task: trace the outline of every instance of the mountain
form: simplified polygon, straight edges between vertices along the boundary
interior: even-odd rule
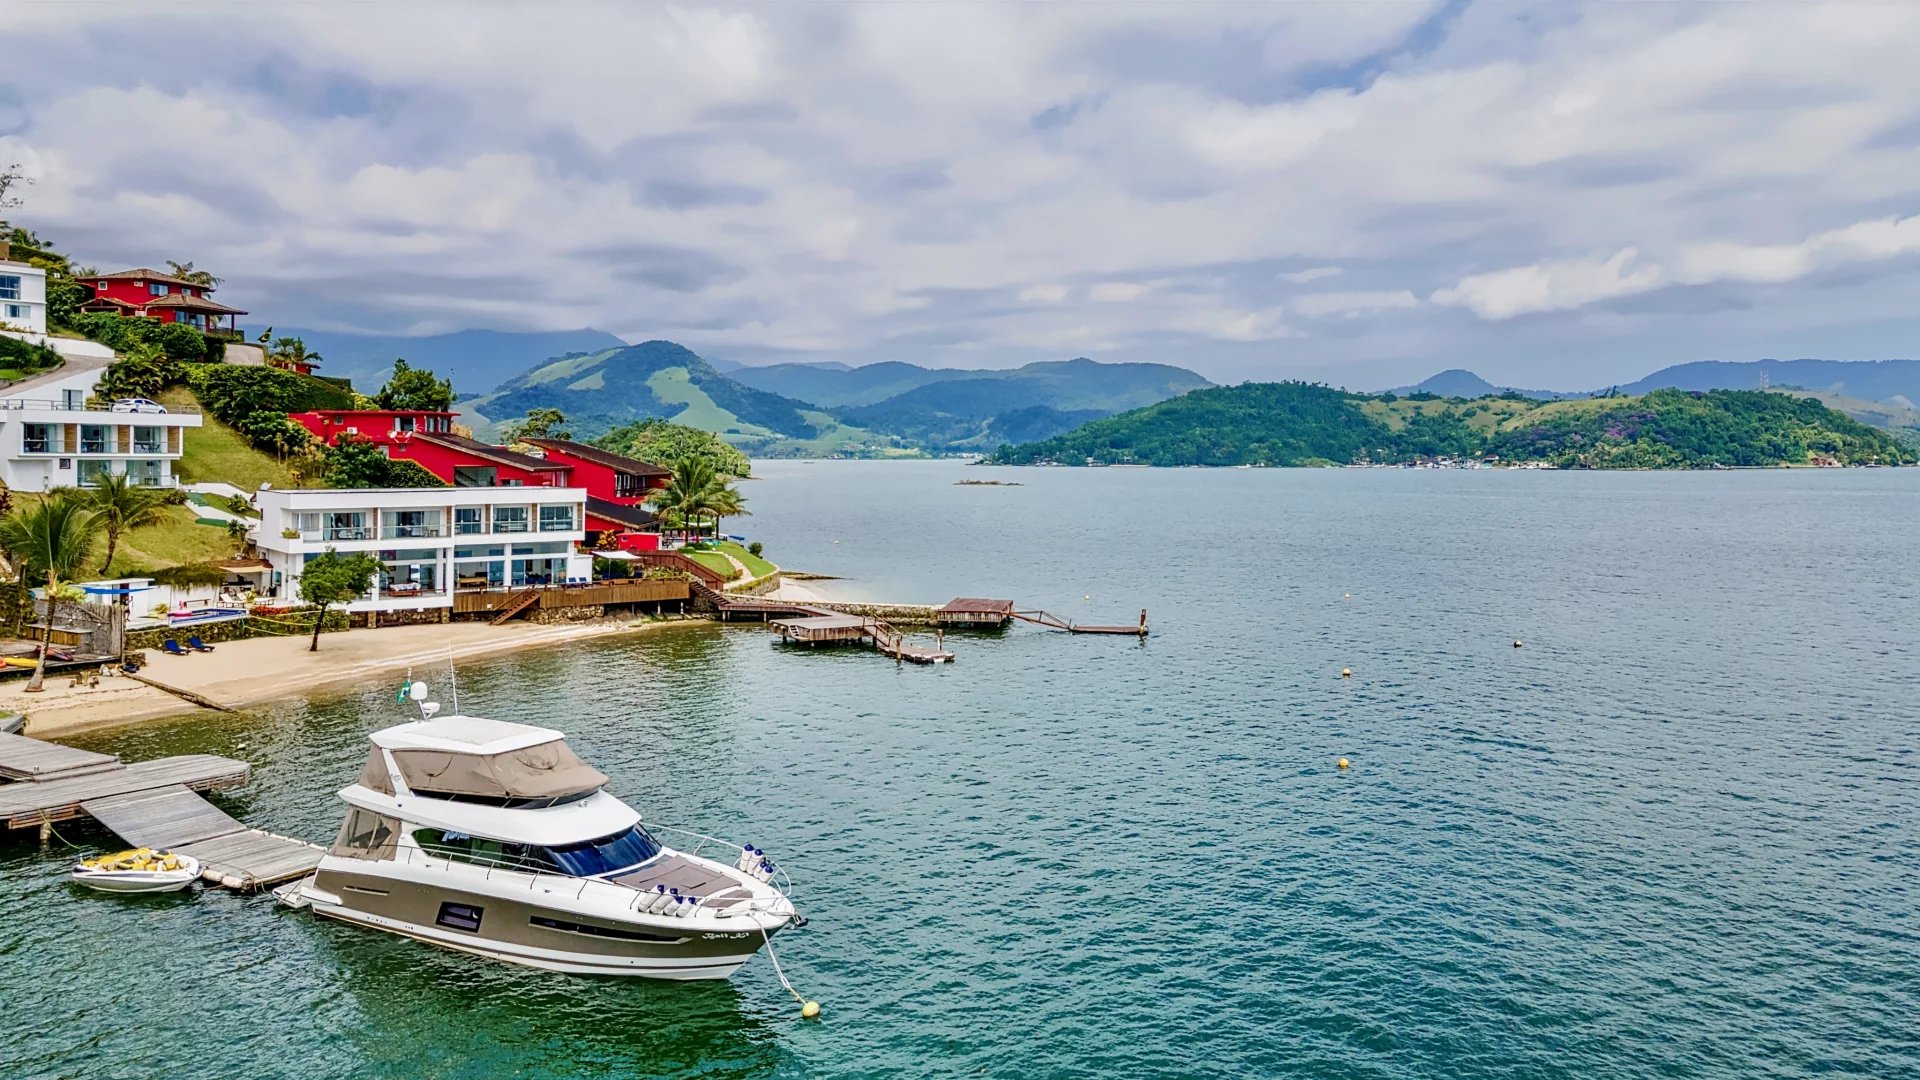
[[[1492,384],[1471,371],[1455,368],[1440,372],[1415,385],[1397,388],[1389,392],[1397,394],[1432,393],[1444,397],[1469,399],[1506,393],[1516,393],[1539,400],[1555,400],[1586,395],[1567,392],[1523,389]]]
[[[875,405],[937,383],[1001,381],[1019,384],[1031,397],[1022,403],[1009,396],[1010,405],[1039,404],[1058,409],[1122,411],[1213,384],[1188,369],[1153,363],[1100,363],[1083,357],[1071,360],[1038,362],[1011,369],[931,369],[893,360],[849,369],[842,365],[782,364],[731,372],[732,377],[749,385],[831,409]],[[938,402],[938,396],[916,399],[923,405]],[[976,388],[961,393],[978,394]]]
[[[1811,359],[1781,360],[1765,359],[1751,362],[1698,361],[1666,367],[1642,379],[1619,387],[1621,393],[1638,394],[1661,388],[1697,390],[1758,388],[1763,373],[1773,387],[1794,387],[1874,402],[1889,402],[1906,407],[1920,402],[1920,361],[1905,359],[1870,361],[1842,361]]]
[[[658,418],[716,433],[752,455],[775,456],[847,454],[881,456],[913,452],[889,437],[847,425],[805,403],[740,384],[685,347],[666,341],[649,341],[641,344],[555,358],[504,382],[493,392],[462,402],[457,406],[478,435],[493,435],[534,408],[555,407],[567,415],[573,436],[588,441],[631,421]]]
[[[998,464],[1325,465],[1364,461],[1403,462],[1425,457],[1496,455],[1505,461],[1542,461],[1565,467],[1620,468],[1690,468],[1811,463],[1818,454],[1845,463],[1914,463],[1920,454],[1806,396],[1727,390],[1693,392],[1665,389],[1634,397],[1594,398],[1543,403],[1490,396],[1469,401],[1358,394],[1306,383],[1252,383],[1207,389],[1091,423],[1051,439],[1003,448],[989,459]]]
[[[669,341],[650,342],[552,358],[459,406],[479,434],[493,434],[534,408],[557,408],[567,415],[574,436],[589,440],[630,421],[659,418],[717,433],[750,453],[763,456],[827,455],[896,456],[931,451],[989,450],[1007,443],[1046,438],[1119,410],[1140,406],[1211,384],[1186,369],[1156,364],[1102,364],[1086,359],[1038,363],[1006,371],[935,371],[897,362],[850,369],[840,365],[780,364],[770,385],[796,387],[808,376],[841,381],[841,389],[857,397],[908,386],[865,404],[832,406],[757,387],[747,380],[770,368],[721,370],[689,349]]]
[[[405,357],[413,367],[427,367],[441,376],[451,378],[458,393],[480,394],[545,360],[567,354],[621,348],[626,343],[609,333],[596,329],[544,332],[517,332],[469,330],[419,337],[359,334],[276,326],[273,335],[298,337],[323,357],[320,374],[351,379],[358,390],[370,394],[383,384],[397,357]]]

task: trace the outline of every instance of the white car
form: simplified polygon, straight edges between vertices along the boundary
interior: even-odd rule
[[[160,404],[149,399],[138,398],[116,400],[111,406],[111,411],[117,413],[132,413],[165,414],[168,410]]]

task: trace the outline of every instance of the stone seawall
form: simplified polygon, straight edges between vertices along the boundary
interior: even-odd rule
[[[905,604],[854,602],[816,602],[809,605],[855,615],[883,620],[894,625],[933,625],[936,621],[937,606]]]

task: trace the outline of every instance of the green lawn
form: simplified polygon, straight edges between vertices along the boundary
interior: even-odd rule
[[[252,448],[243,437],[210,415],[202,413],[202,427],[184,429],[184,455],[176,462],[175,471],[184,482],[225,481],[245,491],[255,491],[263,482],[284,488],[299,486],[291,472],[270,456]],[[159,400],[166,405],[198,405],[193,395],[183,387],[173,387],[163,392]]]
[[[759,556],[754,555],[741,545],[731,541],[723,541],[713,545],[720,550],[730,554],[747,567],[751,577],[756,579],[774,572],[778,567]]]
[[[738,571],[726,557],[716,551],[690,547],[681,549],[681,553],[687,557],[730,580],[739,575]]]
[[[240,550],[244,544],[228,536],[224,527],[199,524],[190,506],[164,507],[165,520],[156,525],[136,530],[122,537],[111,566],[106,573],[99,573],[99,560],[107,552],[104,532],[98,535],[84,579],[144,576],[146,572],[171,566],[211,562],[225,559]],[[14,492],[16,508],[43,498],[39,493]]]

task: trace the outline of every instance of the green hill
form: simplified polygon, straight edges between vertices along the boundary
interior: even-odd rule
[[[851,380],[825,396],[832,404],[755,387],[749,380],[772,369],[719,370],[694,352],[672,342],[652,341],[638,345],[556,357],[459,406],[478,435],[495,434],[534,408],[560,408],[577,437],[591,439],[638,420],[663,419],[715,433],[750,454],[761,456],[897,456],[932,450],[990,450],[1005,443],[1054,435],[1096,417],[1158,401],[1209,383],[1182,368],[1152,364],[1100,364],[1087,359],[1032,364],[1007,371],[933,371],[906,364],[880,364],[856,369],[786,364],[769,385],[819,389],[832,380]],[[858,405],[841,404],[853,398],[871,401]]]
[[[990,459],[1000,464],[1309,465],[1407,461],[1435,456],[1486,456],[1591,468],[1689,468],[1806,464],[1821,455],[1848,464],[1917,462],[1920,456],[1878,431],[1809,399],[1757,391],[1655,391],[1643,396],[1540,402],[1514,397],[1467,399],[1356,394],[1303,383],[1263,383],[1203,390],[1086,425],[1054,438],[1004,448]]]

